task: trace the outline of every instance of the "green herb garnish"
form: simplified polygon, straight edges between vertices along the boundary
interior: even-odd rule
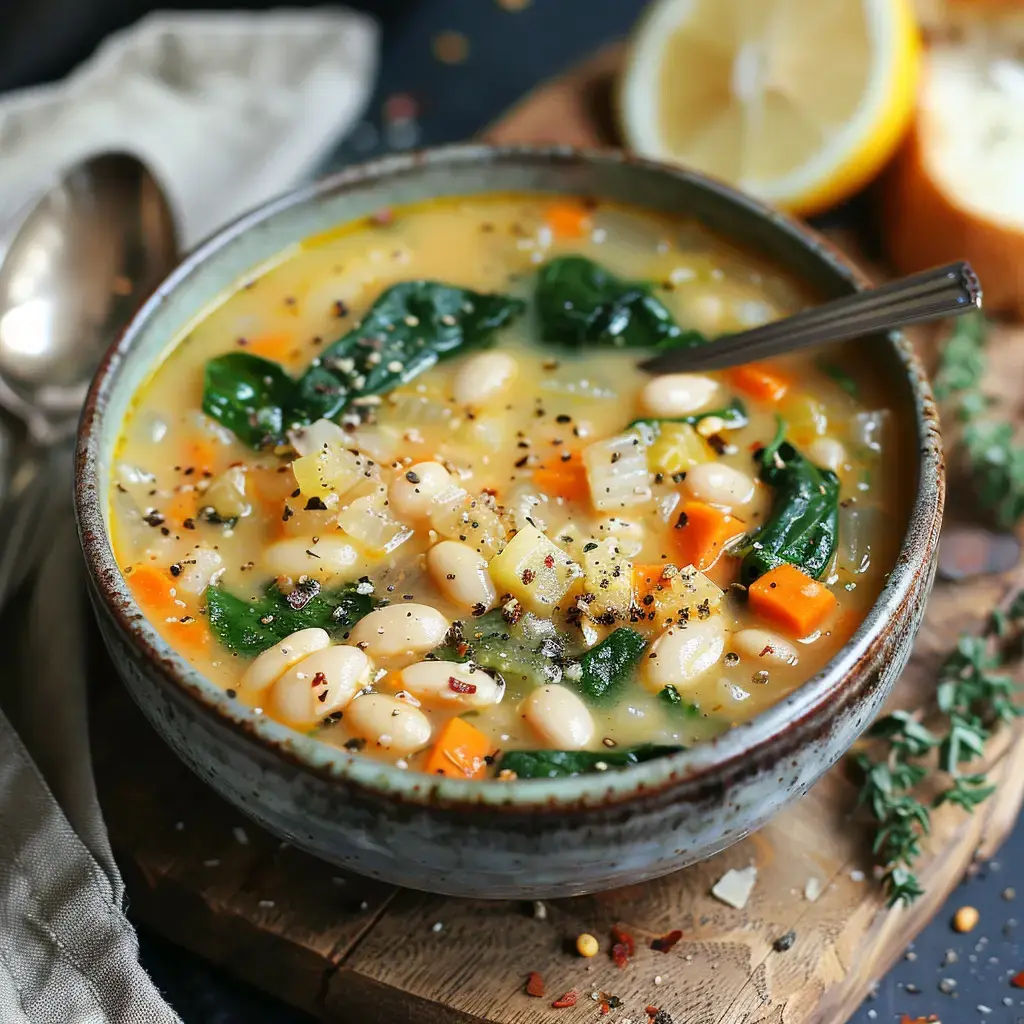
[[[984,350],[988,331],[988,321],[979,313],[962,316],[957,319],[943,350],[934,384],[935,396],[951,406],[961,426],[961,445],[964,458],[974,482],[974,489],[980,505],[992,513],[999,527],[1011,529],[1024,514],[1024,448],[1014,443],[1015,431],[1012,424],[988,416],[992,401],[981,389],[986,363]]]
[[[1010,677],[1000,672],[1019,647],[1020,630],[1024,623],[1024,591],[1015,596],[1005,611],[995,610],[981,635],[962,634],[954,651],[945,659],[939,671],[938,708],[944,720],[942,731],[931,731],[912,714],[901,710],[878,720],[867,734],[885,743],[881,756],[858,754],[855,761],[865,774],[859,801],[867,807],[877,823],[873,849],[884,869],[882,880],[890,905],[911,903],[924,892],[912,869],[921,852],[920,839],[930,831],[930,809],[951,802],[970,812],[995,792],[983,773],[961,774],[960,766],[980,756],[1000,721],[1009,721],[1023,712],[1013,701],[1017,686]],[[949,784],[928,806],[914,795],[915,788],[930,772],[925,759],[936,750],[938,767],[949,776]]]

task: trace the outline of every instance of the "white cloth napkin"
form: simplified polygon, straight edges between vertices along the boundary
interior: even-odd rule
[[[106,150],[126,150],[142,158],[159,177],[174,206],[184,244],[188,247],[234,216],[311,175],[366,106],[376,66],[377,30],[373,20],[346,9],[325,9],[258,14],[156,14],[111,39],[65,82],[0,97],[0,226],[73,161]],[[48,467],[55,501],[65,501],[19,633],[10,632],[11,615],[5,616],[0,681],[0,1016],[1,1024],[181,1024],[138,963],[136,937],[123,912],[123,889],[97,802],[89,760],[82,623],[84,595],[70,506],[70,456],[66,450],[53,452]]]

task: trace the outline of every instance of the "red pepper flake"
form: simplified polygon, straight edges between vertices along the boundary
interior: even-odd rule
[[[926,1017],[920,1016],[912,1018],[907,1014],[903,1014],[901,1018],[900,1024],[938,1024],[940,1018],[934,1014],[930,1014]]]
[[[544,557],[544,563],[545,567],[549,568],[553,568],[555,563],[554,555],[549,554]]]
[[[526,992],[529,996],[539,998],[544,996],[545,992],[545,985],[542,977],[539,972],[534,971],[529,973],[526,985]]]
[[[626,930],[622,924],[617,924],[611,928],[611,935],[614,943],[623,945],[628,956],[634,956],[636,949],[635,941],[632,934]]]
[[[471,695],[477,693],[477,685],[461,680],[451,675],[448,680],[448,685],[450,690],[454,693]]]
[[[661,952],[667,953],[682,939],[683,932],[677,929],[667,933],[651,942],[651,949]]]
[[[565,993],[551,1004],[553,1008],[567,1008],[575,1006],[577,1002],[578,996],[576,990],[572,990]]]
[[[419,114],[419,105],[415,98],[407,93],[394,93],[383,102],[383,113],[384,119],[389,122],[414,120]]]
[[[380,226],[390,225],[394,220],[394,212],[389,208],[383,208],[373,213],[369,218],[372,224]]]
[[[1010,984],[1014,987],[1024,989],[1024,969],[1022,971],[1013,976],[1010,980]]]
[[[537,574],[531,569],[527,568],[522,571],[521,578],[524,585],[530,585],[534,580]]]

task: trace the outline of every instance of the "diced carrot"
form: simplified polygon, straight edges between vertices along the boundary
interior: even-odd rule
[[[736,367],[729,371],[728,378],[732,386],[756,399],[771,403],[777,403],[784,397],[790,386],[790,381],[784,376],[762,364],[752,363]]]
[[[820,628],[832,614],[837,604],[836,598],[829,589],[787,562],[762,576],[748,587],[748,600],[751,611],[773,625],[797,637],[808,636]]]
[[[173,585],[173,578],[166,569],[154,565],[140,564],[134,566],[126,578],[129,587],[139,604],[151,610],[164,612],[172,600],[170,592]]]
[[[590,495],[589,482],[586,470],[578,453],[572,453],[570,459],[564,461],[560,459],[540,465],[534,471],[533,477],[535,485],[550,496],[564,498],[568,500],[583,501],[589,500]]]
[[[216,471],[219,461],[218,445],[209,437],[197,436],[190,439],[181,465],[183,469],[193,469],[193,476],[211,475]]]
[[[667,582],[663,576],[664,565],[656,564],[634,564],[632,581],[633,585],[634,600],[638,605],[642,605],[646,596],[654,594],[666,586]]]
[[[205,619],[183,614],[180,619],[173,619],[160,623],[159,627],[173,647],[177,650],[184,653],[200,653],[210,646],[212,635]]]
[[[245,351],[280,363],[287,363],[298,349],[298,345],[292,335],[286,332],[279,332],[248,340],[245,346]]]
[[[166,523],[172,530],[180,529],[185,520],[194,517],[196,513],[197,499],[196,491],[189,489],[181,489],[176,492],[164,511]]]
[[[461,718],[453,718],[446,723],[430,752],[423,770],[429,774],[460,778],[481,778],[486,774],[487,766],[485,758],[494,752],[494,745],[488,737],[473,725]]]
[[[677,527],[673,532],[681,565],[691,564],[702,571],[714,566],[728,541],[744,532],[743,526],[735,517],[706,503],[694,501],[683,502],[677,522]]]
[[[588,209],[580,203],[569,201],[558,201],[547,208],[546,221],[556,239],[578,239],[585,235],[591,226],[591,220]]]

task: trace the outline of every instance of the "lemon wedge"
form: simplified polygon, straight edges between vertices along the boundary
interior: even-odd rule
[[[655,0],[636,29],[619,86],[619,113],[626,144],[641,155],[685,165],[724,180],[770,202],[800,214],[813,213],[851,195],[875,175],[893,153],[909,123],[913,111],[920,60],[920,40],[909,0]]]

